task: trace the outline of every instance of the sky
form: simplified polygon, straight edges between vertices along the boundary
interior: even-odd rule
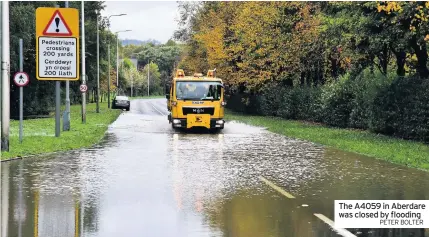
[[[104,16],[109,16],[115,14],[128,14],[124,16],[114,16],[110,18],[111,25],[110,30],[113,32],[125,30],[131,30],[133,31],[119,33],[119,39],[132,39],[143,40],[154,39],[164,43],[170,39],[177,28],[177,20],[179,16],[178,11],[178,3],[175,1],[105,1],[105,10],[101,14]]]

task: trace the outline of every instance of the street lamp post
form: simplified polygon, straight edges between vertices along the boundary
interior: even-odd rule
[[[84,1],[82,1],[81,6],[81,20],[82,40],[82,45],[81,43],[82,51],[81,49],[82,59],[82,85],[86,85],[86,81],[85,60],[85,30],[84,25],[85,27],[84,14]],[[85,124],[86,122],[86,96],[85,92],[82,92],[82,123]]]
[[[98,113],[100,112],[99,108],[99,104],[100,88],[99,78],[100,76],[99,59],[99,12],[97,12],[97,92],[96,109],[96,113]]]
[[[110,110],[110,86],[111,82],[110,75],[110,40],[108,43],[108,107]],[[109,33],[110,31],[110,18],[114,16],[123,16],[127,14],[118,14],[116,15],[111,15],[108,17],[109,27]]]
[[[1,4],[1,62],[1,75],[2,79],[1,84],[1,111],[2,109],[1,118],[1,151],[9,151],[10,119],[10,43],[9,16],[9,1],[2,1]]]
[[[119,52],[118,54],[119,46],[119,42],[118,33],[116,33],[117,48],[116,51],[116,94],[119,94],[119,86],[118,82],[119,72]]]
[[[147,73],[148,73],[147,77],[148,77],[147,81],[148,85],[147,89],[148,95],[149,98],[150,94],[150,78],[149,80],[150,76],[149,74],[150,70],[149,71],[150,67],[150,63],[148,59],[148,64],[146,65],[148,65],[147,69],[148,67]]]
[[[117,42],[117,46],[116,55],[117,59],[116,64],[116,82],[117,90],[117,94],[119,94],[119,85],[118,81],[119,77],[119,52],[118,54],[119,48],[119,38],[118,33],[124,32],[128,32],[132,30],[124,30],[122,31],[118,31],[114,34],[116,34]]]

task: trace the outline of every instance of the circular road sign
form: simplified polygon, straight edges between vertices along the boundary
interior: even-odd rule
[[[80,85],[80,90],[82,93],[87,91],[87,86],[85,85]]]
[[[30,81],[29,78],[28,74],[24,72],[19,72],[15,73],[15,74],[13,79],[15,84],[20,87],[26,86],[29,82]]]

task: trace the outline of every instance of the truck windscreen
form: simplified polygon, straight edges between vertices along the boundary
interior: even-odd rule
[[[221,100],[221,92],[222,84],[217,82],[193,81],[180,81],[176,83],[176,98],[179,100]]]

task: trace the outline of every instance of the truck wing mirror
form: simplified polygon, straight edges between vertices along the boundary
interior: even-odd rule
[[[166,99],[170,99],[170,94],[166,94]]]

